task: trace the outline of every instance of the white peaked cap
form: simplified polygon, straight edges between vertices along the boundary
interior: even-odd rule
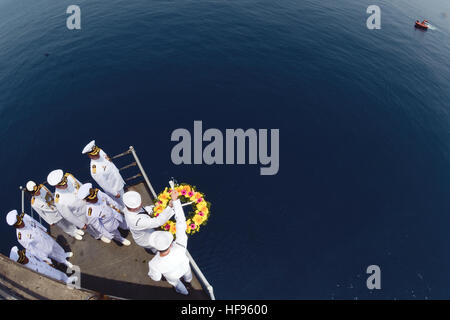
[[[149,240],[149,244],[157,250],[159,251],[163,251],[167,250],[173,241],[173,236],[171,232],[165,231],[154,231],[150,236]]]
[[[17,210],[13,210],[9,212],[6,217],[6,222],[7,220],[8,225],[13,226],[17,221],[17,217],[18,213]]]
[[[17,246],[13,246],[15,247],[12,247],[10,253],[9,258],[12,260],[17,262],[19,258],[18,250],[19,251]]]
[[[92,151],[95,146],[95,140],[93,140],[87,144],[84,148],[82,152],[82,154],[85,154],[91,151]]]
[[[33,192],[34,190],[34,186],[35,188],[36,184],[34,181],[28,181],[26,185],[26,189],[30,192]]]
[[[62,181],[63,177],[64,177],[64,173],[60,168],[49,173],[48,178],[47,176],[47,181],[51,186],[55,186]]]
[[[142,201],[139,193],[134,191],[127,191],[123,196],[123,201],[126,206],[127,207],[131,209],[135,209],[141,206]]]
[[[90,193],[90,189],[92,188],[92,184],[90,183],[85,183],[87,184],[83,184],[79,189],[77,194],[77,198],[81,200],[85,199]]]

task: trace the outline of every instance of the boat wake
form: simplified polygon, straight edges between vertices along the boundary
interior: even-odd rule
[[[436,27],[429,23],[426,23],[426,25],[427,25],[429,30],[437,30],[437,27]]]

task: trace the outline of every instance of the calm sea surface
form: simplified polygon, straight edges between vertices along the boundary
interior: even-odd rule
[[[93,138],[112,156],[134,145],[156,189],[160,191],[171,177],[196,185],[214,205],[209,224],[189,241],[190,251],[214,287],[218,298],[415,299],[450,298],[450,2],[446,0],[417,0],[375,1],[382,9],[382,29],[370,31],[366,28],[367,8],[374,1],[260,0],[159,1],[137,0],[77,0],[82,12],[82,31],[69,31],[65,25],[68,0],[0,0],[0,166],[1,216],[20,205],[19,187],[31,179],[43,182],[50,171],[59,167],[89,182],[88,159],[80,154],[83,146]],[[274,176],[259,176],[259,165],[175,166],[170,160],[172,130],[179,128],[193,129],[194,120],[203,120],[203,128],[280,128],[280,172]],[[366,267],[373,264],[381,266],[383,289],[373,293],[366,288]],[[15,234],[2,217],[0,251],[6,255],[15,243]],[[429,19],[435,29],[424,32],[412,27],[416,19]]]

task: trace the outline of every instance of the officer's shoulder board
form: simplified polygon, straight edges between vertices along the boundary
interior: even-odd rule
[[[59,193],[56,193],[55,196],[55,203],[58,203],[59,201],[60,196]]]
[[[92,166],[92,173],[95,174],[96,174],[96,166],[94,163]]]
[[[35,197],[33,196],[31,200],[31,204],[33,205],[35,201]]]
[[[17,235],[18,236],[18,240],[21,240],[22,235],[21,234],[19,231]]]
[[[92,214],[92,209],[90,206],[88,209],[88,216],[91,216]]]

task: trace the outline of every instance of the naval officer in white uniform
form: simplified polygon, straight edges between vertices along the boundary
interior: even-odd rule
[[[16,210],[12,210],[7,214],[6,219],[8,224],[15,227],[18,242],[32,254],[44,261],[52,264],[50,258],[53,258],[57,262],[65,264],[68,268],[72,268],[74,266],[68,261],[66,259],[73,256],[73,252],[65,252],[63,248],[49,235],[46,233],[47,229],[31,217],[23,213],[19,215]]]
[[[94,229],[88,226],[88,223],[86,215],[86,204],[84,201],[77,198],[78,191],[82,184],[70,173],[65,173],[59,169],[53,171],[48,175],[47,180],[50,185],[55,187],[54,198],[54,202],[56,207],[63,217],[80,229],[86,230],[96,239],[100,238],[99,233]]]
[[[122,237],[118,229],[119,226],[123,229],[127,229],[125,219],[120,212],[119,206],[116,201],[115,201],[106,194],[96,188],[93,188],[91,183],[83,184],[77,194],[78,199],[84,200],[87,204],[86,208],[87,208],[86,214],[89,226],[93,227],[101,236],[102,242],[110,243],[113,238],[126,246],[131,245],[130,241]]]
[[[95,144],[95,140],[93,140],[83,148],[82,154],[87,154],[91,160],[90,167],[90,172],[92,177],[102,189],[104,191],[110,196],[116,199],[117,202],[121,205],[121,209],[123,209],[123,198],[125,182],[118,169],[111,160],[106,153]]]
[[[69,277],[64,273],[54,268],[35,256],[25,251],[27,249],[19,250],[17,246],[11,247],[10,255],[10,259],[17,262],[34,271],[49,277],[53,279],[61,281],[67,284],[73,283],[77,281],[79,277],[73,276]]]
[[[125,219],[128,227],[135,241],[138,245],[156,252],[154,248],[151,245],[149,240],[151,235],[155,230],[153,229],[160,227],[165,223],[173,216],[174,212],[172,208],[172,204],[170,202],[168,207],[156,217],[152,218],[150,215],[152,211],[152,206],[142,207],[142,200],[140,194],[134,191],[129,191],[124,194],[124,202],[126,207],[124,211]]]
[[[60,214],[55,205],[53,195],[43,184],[38,185],[33,181],[29,181],[26,185],[26,189],[32,196],[31,201],[31,205],[34,211],[36,211],[42,219],[44,219],[48,225],[56,225],[61,228],[64,232],[78,240],[82,240],[83,231],[76,228],[77,227],[67,220]]]
[[[151,245],[159,251],[153,259],[149,261],[149,275],[153,281],[160,281],[163,276],[175,289],[179,293],[186,295],[189,293],[185,286],[180,279],[182,277],[188,284],[193,280],[188,258],[186,254],[187,246],[186,221],[180,200],[178,200],[178,192],[174,191],[171,195],[175,212],[176,226],[176,238],[175,242],[171,232],[165,231],[156,231],[152,233],[149,240]]]

